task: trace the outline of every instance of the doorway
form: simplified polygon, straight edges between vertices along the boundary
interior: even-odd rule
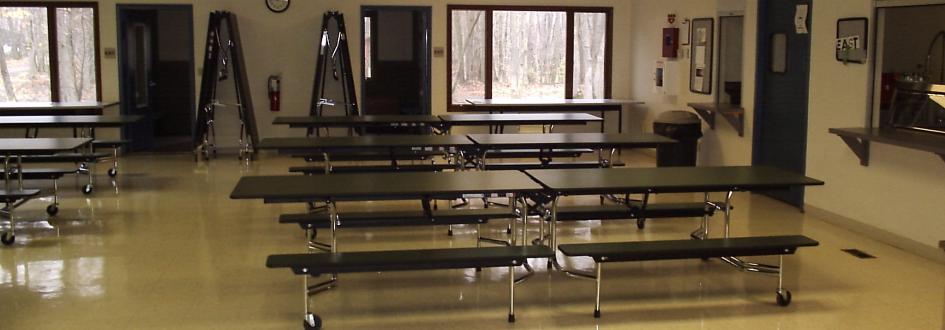
[[[812,0],[767,0],[759,2],[757,80],[753,143],[753,165],[771,166],[802,174],[806,172],[806,154],[810,60],[810,34],[798,32],[794,23],[796,8],[801,5],[806,5],[808,13],[812,12]],[[804,188],[796,187],[788,190],[763,193],[773,198],[803,209],[804,197]],[[810,15],[808,14],[806,27],[810,27]]]
[[[123,127],[123,134],[131,140],[128,151],[191,151],[192,112],[195,106],[194,91],[194,63],[193,14],[191,5],[118,5],[118,43],[121,113],[125,115],[139,115],[144,118],[137,123]]]
[[[362,37],[361,42],[362,65],[361,96],[362,113],[369,115],[431,115],[430,58],[431,7],[387,6],[363,6],[361,12]]]

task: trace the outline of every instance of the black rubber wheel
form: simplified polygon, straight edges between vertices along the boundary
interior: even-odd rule
[[[508,322],[510,323],[514,323],[515,321],[515,315],[513,314],[509,314],[508,318]]]
[[[83,194],[88,195],[92,193],[93,191],[93,187],[91,184],[87,184],[82,187],[82,190]]]
[[[15,235],[11,233],[7,232],[6,232],[1,235],[0,236],[0,242],[4,245],[8,245],[6,246],[12,245],[15,241]]]
[[[322,321],[320,317],[311,313],[306,316],[306,320],[303,320],[303,328],[307,330],[314,330],[322,328]]]
[[[645,224],[646,220],[644,219],[637,219],[637,228],[642,230],[643,229],[645,228]]]
[[[109,177],[113,177],[113,178],[117,176],[118,172],[116,168],[110,168],[107,173]]]
[[[550,270],[551,268],[552,270],[553,265],[552,261],[550,259],[547,261],[546,268]]]
[[[46,209],[46,213],[51,216],[56,216],[54,215],[58,214],[59,210],[58,206],[55,204],[50,204],[52,205],[48,205]]]
[[[785,307],[789,305],[790,305],[792,298],[790,291],[784,290],[781,292],[777,292],[776,299],[779,306]]]
[[[453,236],[453,231],[450,229],[447,234],[449,235],[447,236]]]
[[[506,234],[512,234],[512,231],[511,226],[508,226],[506,230]]]
[[[595,310],[594,313],[594,318],[600,318],[601,314],[600,310]]]

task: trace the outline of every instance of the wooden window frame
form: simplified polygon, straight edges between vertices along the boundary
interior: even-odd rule
[[[55,2],[23,1],[0,2],[0,8],[9,7],[35,7],[46,8],[47,12],[47,29],[49,49],[50,97],[50,102],[57,102],[61,101],[60,92],[59,61],[58,54],[58,35],[56,14],[56,10],[60,8],[91,8],[93,12],[94,56],[95,67],[96,101],[101,102],[102,98],[101,64],[100,43],[99,11],[97,2]]]
[[[574,13],[602,13],[606,15],[604,67],[604,98],[612,98],[612,70],[613,48],[613,7],[550,6],[485,5],[447,5],[447,45],[446,49],[447,53],[447,88],[446,107],[448,112],[462,111],[465,105],[452,103],[452,36],[452,13],[456,10],[485,11],[484,30],[484,79],[485,99],[492,99],[493,49],[493,31],[493,11],[537,11],[562,12],[566,13],[565,86],[565,99],[572,99],[574,91]]]

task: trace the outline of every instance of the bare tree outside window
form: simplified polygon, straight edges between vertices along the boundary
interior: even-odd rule
[[[0,86],[0,101],[51,101],[47,12],[46,8],[40,7],[0,7]]]
[[[60,97],[60,101],[94,101],[97,97],[96,85],[95,58],[94,14],[92,8],[56,8],[58,42]]]
[[[530,11],[494,11],[493,26],[493,99],[559,99],[565,97],[566,55],[566,12]]]
[[[451,41],[451,96],[451,104],[463,104],[466,99],[477,98],[485,98],[485,29],[485,12],[476,10],[456,10],[452,12]]]
[[[605,97],[604,87],[606,20],[606,13],[574,13],[574,20],[574,66],[573,99],[599,99]]]

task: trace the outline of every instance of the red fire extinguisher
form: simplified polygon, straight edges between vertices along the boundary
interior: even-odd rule
[[[280,111],[280,84],[281,78],[276,75],[271,75],[268,80],[268,86],[270,105],[270,111]]]

